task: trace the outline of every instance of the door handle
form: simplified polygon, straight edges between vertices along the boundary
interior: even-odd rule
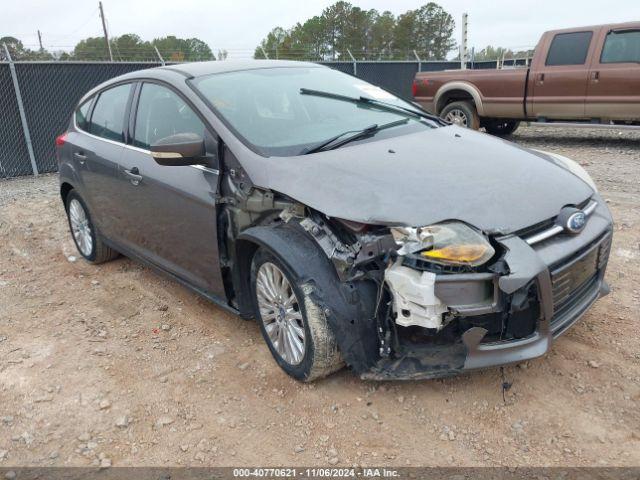
[[[599,71],[596,71],[591,73],[591,79],[593,83],[597,83],[599,80]]]
[[[135,186],[139,184],[142,179],[142,175],[139,174],[139,171],[137,167],[133,167],[132,169],[128,170],[129,169],[124,169],[124,171],[125,175],[129,178],[130,182]]]
[[[541,84],[543,83],[545,79],[545,75],[544,73],[540,73],[537,78],[539,83]]]
[[[87,156],[80,152],[74,152],[74,157],[78,160],[81,165],[84,165],[86,161],[87,157]]]

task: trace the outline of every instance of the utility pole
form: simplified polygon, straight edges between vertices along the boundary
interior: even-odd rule
[[[37,30],[38,39],[39,43],[40,50],[41,52],[43,51],[43,47],[41,34],[40,30]]]
[[[106,45],[109,53],[110,61],[113,62],[113,57],[111,47],[110,45],[107,31],[105,18],[102,3],[100,0],[99,4],[99,8],[103,29]]]
[[[467,39],[468,41],[468,15],[465,11],[462,16],[462,35],[461,40],[460,53],[461,69],[464,70],[466,69],[466,64],[468,56]]]

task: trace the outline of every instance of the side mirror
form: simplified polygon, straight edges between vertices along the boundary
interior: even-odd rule
[[[158,164],[164,166],[179,166],[198,165],[204,163],[205,150],[204,141],[202,137],[194,133],[179,133],[161,139],[150,147],[151,155]]]

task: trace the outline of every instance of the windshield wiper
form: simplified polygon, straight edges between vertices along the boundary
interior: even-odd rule
[[[313,89],[301,88],[300,94],[316,96],[349,102],[362,105],[371,105],[387,111],[404,114],[408,114],[416,117],[429,119],[440,125],[447,125],[442,119],[423,110],[416,110],[363,96],[355,97]]]
[[[314,153],[326,150],[338,148],[348,143],[374,134],[379,131],[401,125],[405,124],[409,121],[409,117],[403,119],[381,125],[373,124],[362,129],[346,131],[334,136],[327,140],[313,147],[304,149],[300,154],[303,155]],[[351,133],[353,135],[346,136]]]

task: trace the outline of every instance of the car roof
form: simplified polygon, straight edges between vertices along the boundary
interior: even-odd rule
[[[278,60],[226,60],[222,61],[194,62],[159,67],[160,70],[170,70],[179,72],[190,77],[195,77],[212,74],[248,70],[268,68],[314,67],[321,67],[318,64],[309,62]]]
[[[153,79],[169,81],[175,81],[177,74],[183,78],[193,78],[212,74],[260,69],[277,68],[308,67],[317,68],[329,68],[312,62],[276,60],[225,60],[223,61],[216,61],[185,63],[145,69],[133,71],[110,79],[94,87],[83,96],[79,103],[82,103],[97,92],[115,84],[142,79]]]

